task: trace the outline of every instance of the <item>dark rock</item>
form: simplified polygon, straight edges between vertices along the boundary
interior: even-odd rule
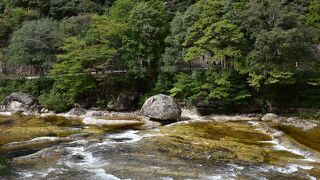
[[[195,106],[196,106],[197,111],[200,115],[204,116],[209,115],[216,113],[217,113],[218,107],[218,105],[213,101],[198,100],[198,101]]]
[[[161,94],[152,97],[147,100],[144,104],[140,112],[143,115],[148,117],[152,119],[161,120],[179,120],[181,117],[181,109],[177,103],[172,97]]]
[[[24,93],[13,93],[11,94],[5,98],[2,104],[5,111],[14,112],[23,112],[33,114],[40,113],[42,108],[41,107],[38,102],[34,97]]]
[[[45,166],[52,163],[53,164],[59,159],[62,157],[67,155],[68,153],[66,149],[64,148],[58,147],[53,147],[49,148],[46,148],[39,151],[33,154],[25,156],[17,157],[12,160],[13,165],[30,167],[37,165]]]
[[[107,108],[110,110],[117,111],[121,111],[130,110],[135,102],[136,102],[139,96],[138,97],[138,93],[126,92],[122,93],[120,93],[116,98],[110,99],[112,100],[108,103]]]
[[[87,112],[85,109],[81,108],[75,108],[71,109],[68,113],[68,115],[75,116],[81,116],[86,114]]]

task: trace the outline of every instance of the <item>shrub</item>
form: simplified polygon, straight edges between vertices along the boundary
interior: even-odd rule
[[[68,97],[65,93],[59,92],[54,88],[49,91],[51,92],[42,95],[38,98],[41,105],[48,109],[53,110],[56,112],[62,112],[66,111],[72,107],[73,102],[70,97]]]

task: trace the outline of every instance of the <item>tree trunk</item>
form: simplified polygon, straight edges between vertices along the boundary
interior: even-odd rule
[[[268,108],[268,112],[273,112],[273,108],[272,103],[270,100],[266,100],[267,108]]]

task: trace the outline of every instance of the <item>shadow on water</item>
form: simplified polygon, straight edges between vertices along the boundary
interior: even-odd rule
[[[2,154],[0,154],[0,180],[2,176],[3,177],[10,176],[11,174],[11,166],[7,158],[8,157],[6,157]]]

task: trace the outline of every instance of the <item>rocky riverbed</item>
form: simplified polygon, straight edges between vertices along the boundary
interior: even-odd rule
[[[7,171],[10,162],[11,175],[7,178],[3,172],[1,178],[20,179],[135,179],[315,179],[320,178],[320,156],[319,152],[320,126],[316,125],[308,129],[299,128],[295,126],[277,121],[261,121],[259,117],[242,115],[236,116],[200,116],[192,111],[182,110],[182,121],[170,124],[154,122],[135,113],[114,113],[98,111],[89,111],[79,116],[67,114],[30,116],[3,114],[0,118],[0,172]],[[5,163],[1,158],[7,158],[9,163]]]

